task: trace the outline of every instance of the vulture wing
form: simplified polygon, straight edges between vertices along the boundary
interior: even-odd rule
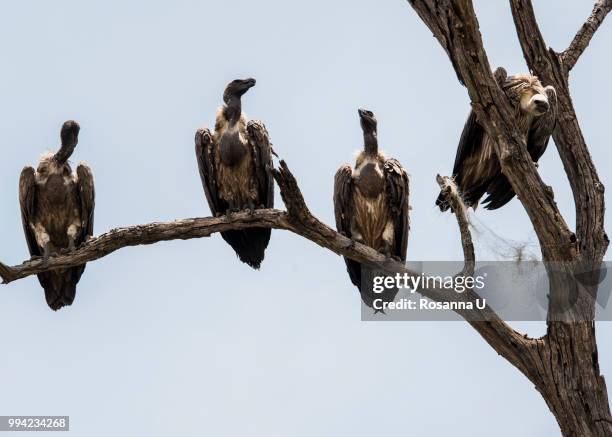
[[[95,192],[93,175],[90,167],[84,163],[80,163],[76,169],[77,179],[77,193],[81,207],[81,223],[82,233],[80,238],[74,243],[79,244],[84,242],[93,235],[95,201]]]
[[[346,164],[339,168],[335,175],[334,184],[334,194],[333,196],[336,228],[338,232],[352,239],[351,230],[351,218],[353,215],[353,193],[354,187],[352,175],[352,169],[350,165]],[[357,262],[345,257],[344,259],[351,282],[361,290],[361,265]]]
[[[39,247],[33,230],[30,225],[35,216],[35,210],[37,202],[37,189],[35,177],[35,170],[31,167],[24,167],[21,173],[19,183],[19,196],[23,229],[26,239],[29,251],[31,256],[42,256],[43,250]]]
[[[228,207],[227,203],[220,199],[217,186],[212,135],[208,129],[198,129],[195,136],[195,151],[201,180],[211,212],[214,216],[225,213]]]
[[[354,188],[352,176],[352,169],[350,165],[346,164],[339,168],[335,175],[334,184],[334,193],[333,197],[336,226],[338,232],[351,239],[351,233],[350,218],[353,212],[353,190]]]
[[[264,124],[260,121],[256,120],[250,120],[247,125],[247,131],[250,144],[252,148],[253,156],[254,172],[257,182],[260,204],[266,208],[273,208],[274,204],[274,180],[271,173],[272,163],[272,150],[269,136]]]
[[[406,260],[408,238],[410,226],[409,217],[409,177],[405,170],[397,160],[392,158],[387,160],[384,165],[384,169],[386,182],[386,192],[389,203],[391,214],[394,219],[395,239],[395,244],[393,250],[395,256],[399,257],[402,261]]]
[[[471,187],[464,186],[463,181],[465,175],[469,172],[476,171],[477,169],[472,168],[478,161],[478,157],[481,152],[485,132],[483,128],[477,121],[476,113],[472,110],[469,115],[464,126],[459,142],[458,146],[452,174],[462,194],[467,205],[472,205],[476,203],[484,193],[487,187],[484,183],[480,185]],[[445,195],[441,192],[436,201],[436,205],[440,207],[441,211],[446,211],[451,206],[447,203]]]
[[[473,186],[465,186],[464,177],[467,173],[478,171],[479,157],[482,151],[482,145],[485,135],[485,130],[477,121],[476,113],[472,110],[468,117],[461,135],[453,169],[453,176],[460,190],[466,205],[475,207],[477,203],[487,190],[490,180],[484,180]],[[500,88],[503,88],[508,76],[506,70],[499,66],[494,73],[495,80]],[[450,206],[446,200],[445,194],[441,192],[438,197],[436,204],[443,211],[448,210]]]
[[[77,179],[76,183],[77,189],[77,197],[81,207],[81,234],[76,237],[75,244],[77,247],[93,235],[95,200],[94,178],[91,169],[87,164],[81,162],[76,169]],[[76,286],[82,275],[85,269],[85,264],[71,268],[66,275],[66,281],[71,285],[65,285],[65,290],[69,291],[69,295],[71,294],[73,300]]]
[[[500,172],[490,184],[488,188],[488,195],[482,203],[484,208],[488,210],[494,210],[500,208],[506,204],[515,196],[515,192],[513,190],[509,181],[504,174]]]
[[[31,167],[25,167],[20,175],[19,188],[19,196],[23,228],[30,254],[33,258],[43,256],[44,249],[39,246],[34,231],[30,225],[34,220],[36,216],[37,200],[38,195],[35,177],[35,170]],[[40,285],[45,289],[45,293],[49,290],[54,290],[53,272],[45,272],[37,275]],[[57,309],[54,305],[52,308]]]

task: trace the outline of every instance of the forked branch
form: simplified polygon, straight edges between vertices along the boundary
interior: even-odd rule
[[[531,71],[539,77],[544,84],[553,86],[557,92],[559,107],[558,122],[553,136],[573,193],[576,213],[576,236],[570,235],[571,239],[575,241],[581,256],[588,260],[601,260],[607,249],[609,242],[604,229],[604,214],[605,210],[604,187],[600,180],[580,127],[571,98],[568,82],[569,71],[585,48],[595,32],[612,6],[612,0],[598,1],[595,6],[591,15],[579,31],[574,40],[564,55],[560,55],[548,47],[539,29],[531,0],[509,0],[519,41],[526,61]]]
[[[566,71],[570,71],[575,65],[577,61],[589,44],[595,33],[607,15],[612,9],[612,0],[598,0],[595,4],[593,9],[590,15],[577,33],[567,49],[562,54],[563,65]]]

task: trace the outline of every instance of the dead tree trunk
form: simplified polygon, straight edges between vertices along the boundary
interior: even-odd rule
[[[532,73],[538,76],[544,85],[553,85],[557,92],[560,110],[554,138],[573,192],[576,210],[576,232],[571,232],[557,208],[550,188],[543,183],[517,134],[508,105],[495,83],[482,42],[478,24],[471,0],[408,0],[448,54],[459,79],[467,88],[473,106],[489,135],[497,140],[497,152],[502,168],[526,210],[538,236],[544,262],[562,263],[573,276],[581,266],[599,266],[610,242],[604,230],[604,188],[599,179],[577,120],[569,90],[569,73],[612,6],[612,0],[599,0],[566,52],[558,53],[547,47],[538,27],[530,0],[510,0],[514,21],[526,61]],[[563,319],[556,317],[554,302],[563,298],[567,291],[564,283],[551,278],[550,301],[547,335],[529,344],[521,366],[517,366],[535,385],[556,417],[563,435],[578,437],[612,436],[612,420],[605,382],[599,368],[594,318],[595,299],[581,299]],[[590,292],[596,296],[596,285]]]

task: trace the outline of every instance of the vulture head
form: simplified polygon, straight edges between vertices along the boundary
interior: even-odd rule
[[[360,119],[360,123],[364,134],[368,133],[376,135],[377,127],[377,121],[372,111],[367,110],[362,108],[359,108],[358,112]]]
[[[61,147],[54,157],[57,162],[63,164],[68,160],[73,153],[78,141],[78,137],[80,129],[79,123],[73,120],[69,120],[63,123],[60,135],[61,139]]]
[[[521,110],[525,113],[535,117],[539,117],[549,111],[550,105],[545,89],[537,77],[530,75],[516,75],[508,77],[504,86],[504,91],[509,95],[511,99],[517,101]]]
[[[238,79],[234,80],[228,84],[224,92],[223,99],[227,105],[233,99],[239,99],[252,87],[256,84],[256,80],[252,78],[245,79]]]

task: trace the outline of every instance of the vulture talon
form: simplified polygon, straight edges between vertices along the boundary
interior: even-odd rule
[[[385,256],[387,258],[392,259],[394,256],[392,248],[390,244],[385,242],[383,247],[382,252]]]
[[[255,211],[255,205],[252,200],[248,202],[247,211],[251,216],[254,215]]]

